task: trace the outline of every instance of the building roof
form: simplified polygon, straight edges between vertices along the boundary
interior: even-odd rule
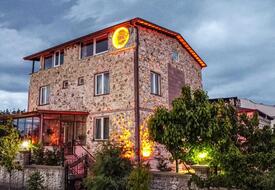
[[[145,20],[140,18],[135,18],[129,20],[98,31],[89,34],[66,42],[47,49],[33,54],[25,57],[22,59],[27,60],[39,60],[41,55],[43,55],[61,48],[64,48],[71,45],[82,42],[84,39],[92,37],[108,32],[113,31],[119,27],[124,26],[140,26],[148,28],[154,30],[172,37],[178,40],[180,43],[190,54],[197,62],[202,68],[207,66],[206,64],[199,56],[191,47],[182,36],[182,35],[178,33],[158,25]]]
[[[244,113],[253,112],[253,113],[257,112],[259,115],[260,116],[264,118],[267,118],[269,120],[273,120],[273,117],[272,117],[265,113],[257,109],[245,108],[241,108],[243,107],[239,108],[238,109],[239,114],[240,113]]]
[[[5,119],[11,119],[9,118],[17,119],[21,118],[32,117],[39,116],[43,114],[49,114],[66,115],[86,115],[90,114],[88,112],[78,111],[70,111],[54,110],[36,110],[38,111],[26,112],[25,112],[17,114],[1,115],[0,116],[0,120]]]

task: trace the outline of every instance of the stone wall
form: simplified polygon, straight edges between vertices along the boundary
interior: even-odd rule
[[[190,190],[188,184],[189,181],[191,177],[191,175],[184,174],[180,174],[164,172],[155,172],[153,173],[152,174],[152,179],[151,181],[150,190]],[[191,188],[193,190],[207,190],[207,188],[202,189],[197,187],[193,184],[192,183]],[[225,188],[211,188],[211,190],[228,190]]]
[[[33,173],[37,171],[41,173],[41,174],[44,178],[44,184],[43,184],[46,188],[48,190],[63,190],[65,185],[65,171],[63,167],[57,166],[45,166],[35,165],[31,165],[29,166],[25,166],[22,171],[13,171],[12,174],[12,187],[20,189],[22,189],[22,187],[26,187],[29,176]],[[8,186],[9,182],[9,175],[4,168],[0,167],[0,187],[3,187]]]
[[[160,33],[150,29],[139,27],[139,38],[140,42],[139,49],[139,86],[140,110],[141,125],[151,115],[156,107],[161,106],[168,108],[171,108],[171,104],[172,100],[180,95],[182,87],[185,85],[189,85],[193,89],[202,89],[201,67],[179,42],[176,39]],[[150,71],[160,74],[161,78],[161,94],[157,95],[151,94],[150,77]],[[150,158],[147,159],[153,169],[155,169],[156,163],[154,157],[157,153],[156,150],[157,146],[161,150],[161,154],[169,159],[171,155],[162,147],[155,145],[154,150]],[[177,51],[179,55],[179,60],[173,60],[172,57],[173,51]]]
[[[135,118],[134,109],[135,104],[134,91],[134,57],[136,42],[136,31],[131,26],[130,31],[130,39],[126,47],[120,50],[114,49],[111,43],[112,32],[108,34],[109,40],[109,51],[82,59],[79,58],[81,44],[75,44],[68,47],[64,50],[64,64],[58,67],[51,68],[47,70],[41,70],[31,76],[29,92],[29,103],[28,111],[43,110],[87,111],[89,113],[86,126],[87,132],[87,147],[93,154],[101,143],[94,140],[94,130],[95,118],[109,115],[111,123],[110,128],[110,133],[119,128],[120,123],[127,121],[128,126],[132,133],[131,139],[134,139],[134,122]],[[157,106],[169,107],[172,99],[178,96],[182,86],[186,84],[190,85],[193,89],[202,88],[201,75],[201,69],[199,65],[177,40],[173,38],[155,31],[139,27],[139,37],[140,41],[139,52],[139,92],[141,115],[141,124],[150,115]],[[110,74],[110,94],[99,96],[94,95],[95,74],[108,71]],[[161,96],[152,95],[150,88],[150,71],[158,72],[161,76]],[[50,101],[49,105],[39,106],[39,92],[40,86],[50,85]],[[175,49],[179,54],[179,61],[172,61],[172,53]],[[84,77],[84,85],[79,86],[77,83],[79,77]],[[67,80],[69,84],[67,89],[62,89],[63,81]],[[178,79],[178,84],[174,81]],[[174,74],[178,76],[170,76]]]

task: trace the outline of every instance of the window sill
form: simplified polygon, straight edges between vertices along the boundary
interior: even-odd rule
[[[44,104],[40,104],[37,106],[45,106],[50,104],[48,103]]]
[[[162,97],[161,94],[150,93],[150,94],[155,96]]]
[[[109,95],[111,93],[107,93],[103,94],[95,94],[94,97],[97,97]]]
[[[109,141],[109,139],[93,139],[94,142],[105,142]]]

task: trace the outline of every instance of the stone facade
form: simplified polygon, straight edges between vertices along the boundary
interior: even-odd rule
[[[110,128],[111,134],[114,129],[119,130],[119,125],[125,121],[132,132],[132,139],[134,139],[135,110],[134,67],[134,62],[137,32],[134,27],[129,27],[130,34],[130,38],[125,48],[117,50],[111,45],[113,32],[108,33],[109,43],[109,50],[104,53],[82,59],[79,58],[80,48],[80,44],[74,44],[69,46],[64,49],[64,64],[58,67],[54,67],[47,70],[41,70],[31,75],[29,91],[29,98],[28,111],[41,110],[52,110],[85,111],[89,112],[86,125],[87,133],[86,146],[92,153],[96,151],[97,147],[100,142],[94,140],[94,132],[95,118],[103,116],[109,116],[111,123]],[[138,56],[139,64],[139,86],[140,112],[141,124],[150,115],[157,106],[163,106],[169,108],[172,100],[180,94],[182,85],[190,85],[193,89],[202,88],[201,67],[179,42],[178,40],[156,31],[139,26],[139,52]],[[110,94],[99,96],[95,96],[95,74],[99,73],[108,71],[110,75]],[[153,71],[161,75],[161,96],[150,94],[150,71]],[[40,86],[50,85],[50,98],[49,105],[39,106],[39,92]],[[175,62],[172,58],[172,51],[177,51],[179,55],[179,60]],[[63,80],[68,80],[69,84],[68,89],[62,89]],[[79,77],[84,77],[84,85],[78,86],[77,81]],[[42,56],[40,60],[44,60]]]
[[[195,183],[194,185],[193,183],[189,189],[188,183],[191,177],[191,175],[183,174],[170,173],[160,172],[155,172],[153,173],[152,174],[152,178],[150,188],[150,190],[190,190],[190,188],[193,190],[207,190],[208,188],[201,189],[201,188],[196,187]],[[226,188],[209,188],[212,190],[229,190]],[[233,189],[231,190],[235,190],[237,189]]]
[[[20,189],[27,186],[27,181],[31,175],[32,174],[37,171],[43,176],[44,180],[44,188],[45,186],[47,190],[64,190],[65,180],[64,168],[59,166],[45,166],[31,165],[29,166],[24,166],[23,170],[19,171],[15,170],[12,173],[11,180],[11,184],[13,188]],[[5,169],[1,167],[0,168],[0,189],[3,188],[8,187],[9,181],[9,176]]]

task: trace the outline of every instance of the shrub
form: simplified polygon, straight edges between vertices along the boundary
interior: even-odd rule
[[[63,160],[63,155],[61,151],[55,148],[52,150],[45,150],[42,144],[37,144],[33,146],[33,149],[31,161],[33,164],[42,165],[49,165],[54,166],[61,165]]]
[[[101,189],[108,190],[126,190],[127,178],[132,169],[132,165],[130,160],[122,156],[124,152],[122,147],[116,144],[112,143],[103,144],[101,149],[96,155],[96,161],[92,168],[91,167],[93,175],[89,176],[85,179],[85,185],[88,190],[103,190]]]
[[[149,169],[146,167],[141,166],[134,169],[133,169],[128,178],[127,189],[130,190],[149,190],[150,183],[151,177],[150,172],[149,174]]]
[[[33,146],[31,160],[31,161],[33,164],[42,165],[44,164],[44,150],[45,152],[43,145],[41,144],[36,144],[34,145]]]
[[[27,190],[42,190],[46,188],[43,185],[44,179],[42,175],[38,172],[36,172],[32,174],[29,178],[27,182]]]
[[[49,150],[47,150],[46,149],[44,158],[45,160],[45,165],[55,166],[57,165],[61,165],[62,163],[62,156],[63,156],[61,152],[62,151],[60,151],[55,148],[54,147],[53,151]]]

